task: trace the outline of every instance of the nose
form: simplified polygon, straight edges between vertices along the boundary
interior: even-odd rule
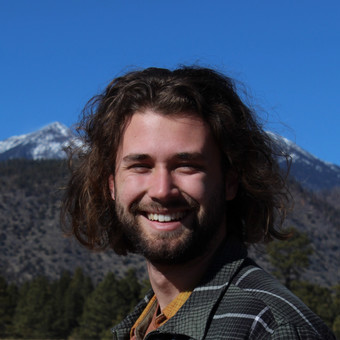
[[[148,194],[152,199],[161,200],[165,200],[169,198],[177,195],[179,191],[174,182],[173,177],[170,171],[166,169],[155,169],[150,177],[149,188]]]

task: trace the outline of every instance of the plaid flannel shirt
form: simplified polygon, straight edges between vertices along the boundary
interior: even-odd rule
[[[219,250],[200,285],[196,287],[189,298],[176,314],[163,325],[146,336],[147,340],[165,339],[170,340],[208,339],[212,340],[223,339],[283,339],[326,340],[336,338],[318,316],[317,316],[292,293],[247,257],[245,248],[241,245],[234,242],[227,242],[223,248]],[[128,317],[113,329],[114,340],[128,340],[131,328],[153,295],[151,290]]]

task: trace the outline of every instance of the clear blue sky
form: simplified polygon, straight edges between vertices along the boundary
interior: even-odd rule
[[[113,77],[133,68],[153,66],[172,68],[179,64],[197,64],[214,67],[243,82],[251,95],[253,104],[269,114],[266,127],[290,139],[319,158],[340,165],[340,95],[340,1],[300,0],[275,1],[271,0],[125,0],[0,0],[0,140],[16,135],[31,132],[54,121],[59,121],[69,126],[76,122],[82,107],[90,97],[102,90]]]

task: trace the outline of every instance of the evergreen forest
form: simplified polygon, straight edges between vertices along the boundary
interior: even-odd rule
[[[86,276],[81,268],[77,268],[74,273],[64,272],[58,280],[51,281],[41,275],[19,286],[13,284],[8,284],[4,278],[0,276],[0,339],[13,338],[20,339],[112,339],[111,328],[123,319],[144,295],[149,288],[148,282],[139,282],[133,269],[128,270],[123,278],[117,278],[113,273],[109,273],[95,287],[90,277]]]

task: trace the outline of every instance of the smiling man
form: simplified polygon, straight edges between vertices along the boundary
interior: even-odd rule
[[[285,288],[247,257],[246,244],[288,238],[279,229],[282,224],[288,199],[286,185],[276,161],[277,157],[284,155],[277,150],[259,124],[255,115],[238,97],[231,79],[209,69],[193,67],[185,67],[173,71],[154,68],[129,73],[112,81],[104,93],[90,101],[80,125],[86,147],[80,150],[64,201],[64,213],[70,216],[72,231],[79,241],[92,249],[111,247],[119,254],[138,253],[146,258],[152,289],[131,314],[113,330],[115,339],[330,339],[334,338],[322,321]]]
[[[226,199],[234,199],[237,185],[235,179],[224,175],[222,170],[219,150],[207,124],[201,118],[189,113],[181,112],[175,115],[165,116],[149,109],[134,114],[126,126],[116,158],[115,174],[108,177],[112,197],[115,202],[118,219],[123,222],[125,233],[138,253],[142,253],[151,262],[170,264],[184,263],[195,258],[206,251],[208,247],[217,248],[226,233],[224,207]],[[220,184],[225,183],[224,187]]]

